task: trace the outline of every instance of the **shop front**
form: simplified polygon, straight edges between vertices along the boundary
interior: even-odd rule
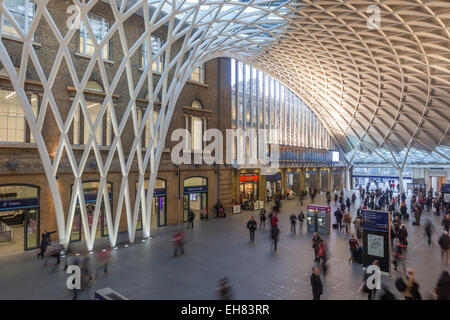
[[[0,252],[18,252],[24,250],[29,250],[38,248],[40,239],[39,234],[40,219],[39,192],[39,187],[28,185],[2,185],[0,188]]]
[[[158,227],[167,226],[167,200],[166,185],[166,181],[162,179],[156,179],[153,193],[152,208],[152,226],[155,220]],[[136,231],[139,231],[143,229],[142,222],[142,206],[140,202]],[[144,181],[145,195],[147,194],[149,180],[148,179]],[[136,181],[136,190],[139,183]]]
[[[91,231],[96,207],[96,201],[99,190],[100,181],[85,181],[82,185],[89,228]],[[79,199],[77,199],[76,207],[75,211],[70,239],[71,242],[81,241],[83,232],[82,221]],[[97,224],[96,234],[96,238],[104,237],[108,236],[108,228],[107,219],[104,202],[104,197],[102,194],[102,200],[99,215],[99,220]],[[112,187],[113,189],[112,183],[107,183],[109,202],[113,221],[114,219],[113,198]],[[73,191],[73,184],[71,187],[71,195]]]
[[[208,183],[207,178],[199,177],[192,177],[184,180],[183,207],[183,221],[186,222],[188,221],[188,213],[192,210],[194,214],[196,219],[204,217],[207,215],[208,201]]]
[[[341,169],[333,169],[332,173],[333,175],[333,182],[332,191],[339,190],[343,189],[342,188],[342,174]]]
[[[246,201],[250,202],[254,202],[255,200],[259,199],[259,175],[255,173],[241,173],[240,176],[240,203],[242,204]]]
[[[282,185],[282,180],[281,172],[277,172],[276,174],[266,176],[266,190],[267,188],[266,195],[268,200],[273,200],[278,193],[283,194]]]
[[[306,171],[305,180],[305,186],[307,191],[311,190],[313,191],[318,188],[317,183],[317,171],[315,170],[308,170]]]
[[[327,192],[329,190],[328,181],[329,171],[327,170],[322,170],[320,171],[321,177],[321,188],[320,188],[322,192]]]
[[[291,198],[296,196],[300,189],[300,172],[298,171],[287,171],[286,174],[286,188],[287,188],[286,192],[289,192]]]

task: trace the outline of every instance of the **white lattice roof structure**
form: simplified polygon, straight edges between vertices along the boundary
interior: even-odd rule
[[[24,44],[18,73],[4,45],[0,40],[0,61],[7,73],[24,109],[25,116],[37,144],[54,202],[60,240],[67,245],[69,241],[76,203],[80,203],[83,230],[88,248],[93,249],[101,200],[108,197],[107,176],[113,159],[118,157],[123,178],[114,221],[108,201],[104,201],[110,244],[115,246],[122,210],[126,215],[130,241],[134,241],[139,207],[142,207],[143,236],[150,236],[150,213],[154,186],[163,145],[178,95],[195,67],[211,59],[223,56],[234,57],[262,70],[286,85],[304,100],[321,120],[350,163],[385,161],[401,169],[407,161],[449,162],[450,40],[450,2],[435,0],[374,0],[237,1],[201,0],[101,0],[111,7],[114,18],[104,38],[94,42],[95,51],[86,70],[80,76],[74,66],[68,45],[78,29],[57,25],[46,7],[50,0],[33,0],[37,7],[27,29],[23,31],[8,9],[4,1],[0,1],[0,14],[8,20]],[[78,104],[82,113],[88,115],[84,90],[96,64],[99,68],[105,94],[105,98],[96,122],[86,121],[89,136],[80,162],[76,162],[68,134]],[[88,225],[81,177],[91,150],[95,155],[100,177],[100,185],[92,228]],[[50,74],[46,75],[32,44],[33,35],[41,19],[45,20],[59,45]],[[67,66],[76,92],[70,113],[62,118],[52,92],[53,84],[63,61]],[[161,27],[166,28],[166,41],[154,58],[147,49],[146,65],[138,82],[133,83],[131,59],[144,44],[150,48],[150,36]],[[74,176],[74,187],[69,212],[64,212],[56,179],[62,155],[67,153]],[[44,93],[38,117],[34,116],[24,89],[27,65],[33,65],[44,88]],[[123,56],[114,79],[108,79],[102,54],[103,46],[118,33]],[[106,161],[102,159],[95,131],[107,109],[110,113],[114,138]],[[58,125],[60,137],[57,149],[50,155],[41,133],[46,112],[51,112]],[[127,76],[130,99],[122,118],[116,118],[112,97],[120,78]],[[128,43],[123,26],[135,13],[144,19],[143,31],[136,43]],[[152,141],[144,152],[140,147],[146,120],[153,118],[153,107],[157,96],[161,96],[161,108],[155,124],[150,131]],[[92,40],[96,38],[87,19],[87,14],[100,0],[72,0]],[[135,202],[131,203],[128,176],[132,163],[137,158],[139,177]],[[120,138],[127,120],[133,122],[135,138],[131,150],[124,150]],[[137,117],[136,97],[144,89],[150,93],[148,107],[139,124]],[[166,56],[163,71],[155,87],[152,80],[152,61],[162,54]],[[150,170],[149,190],[144,189],[144,176]],[[379,9],[380,25],[376,15]]]

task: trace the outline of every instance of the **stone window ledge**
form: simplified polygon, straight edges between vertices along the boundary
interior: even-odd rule
[[[21,149],[32,148],[37,149],[38,147],[36,143],[16,143],[0,142],[0,148],[23,148]]]
[[[87,59],[91,59],[92,57],[91,55],[85,54],[78,52],[74,52],[75,56]],[[114,61],[113,60],[105,59],[102,58],[102,61],[108,64],[114,65]]]
[[[1,33],[1,38],[9,40],[20,43],[24,43],[23,42],[20,38],[17,38],[13,36],[2,34]],[[32,45],[36,47],[40,48],[42,47],[41,43],[34,41],[32,41]]]

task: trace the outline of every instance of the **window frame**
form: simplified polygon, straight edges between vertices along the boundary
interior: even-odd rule
[[[194,69],[189,78],[189,80],[194,82],[202,84],[206,84],[206,69],[205,62]],[[197,72],[198,70],[198,79],[200,80],[194,79],[194,76]]]
[[[24,26],[23,30],[25,34],[27,34],[29,30],[30,24],[29,18],[30,18],[25,12],[26,11],[30,11],[30,5],[32,6],[32,10],[33,14],[31,18],[31,21],[33,20],[35,13],[36,9],[36,5],[33,0],[24,0],[24,10],[23,14],[24,18]],[[11,37],[15,38],[20,39],[20,38],[16,30],[14,29],[15,34],[7,33],[4,32],[5,19],[5,15],[2,15],[0,23],[0,32],[2,36]],[[35,35],[33,32],[32,39],[30,40],[34,41],[35,39]],[[10,11],[10,14],[13,15],[13,12],[11,12],[11,9],[7,7],[8,11]],[[20,25],[16,19],[16,23]]]
[[[162,73],[164,69],[164,62],[165,54],[166,53],[162,52],[157,60],[156,68],[154,68],[155,61],[152,58],[152,72],[158,73]],[[140,65],[143,70],[145,67],[147,56],[147,41],[144,41],[142,45],[141,54]],[[155,35],[152,35],[150,40],[152,45],[152,40],[154,39],[158,42],[159,50],[161,49],[165,41],[163,38]],[[152,57],[154,57],[153,51],[152,53]]]
[[[4,140],[0,140],[0,144],[28,144],[26,143],[34,144],[36,143],[35,136],[34,138],[28,124],[24,112],[22,115],[24,124],[23,127],[23,141],[9,141],[8,139]],[[39,114],[40,98],[39,94],[35,92],[27,93],[27,98],[28,98],[33,112],[35,117],[37,118]],[[0,87],[0,91],[5,91],[11,94],[16,91],[11,88]],[[9,115],[9,110],[5,115],[7,124],[10,122],[9,118],[13,117]],[[33,99],[37,100],[35,111],[33,108]],[[22,106],[19,102],[18,107],[22,109]],[[8,132],[6,132],[6,137],[8,137]],[[19,131],[18,129],[14,129],[15,131]],[[0,117],[4,117],[1,114]],[[8,131],[8,128],[5,129]],[[14,94],[17,95],[17,93]],[[16,107],[17,109],[17,104]]]
[[[84,25],[84,21],[81,21],[79,32],[79,44],[78,49],[82,55],[93,56],[86,51],[87,45],[87,40],[90,35],[87,29]],[[92,28],[91,22],[90,22],[92,18],[100,18],[102,23],[102,40],[107,33],[110,27],[110,21],[102,16],[92,13],[88,13],[87,16],[88,22]],[[108,39],[105,46],[102,50],[102,54],[101,56],[103,60],[110,60],[110,42]],[[105,25],[105,21],[107,24],[107,29],[103,30]],[[106,47],[106,57],[104,56],[105,52],[104,51]]]

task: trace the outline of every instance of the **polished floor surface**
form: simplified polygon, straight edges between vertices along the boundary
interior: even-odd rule
[[[109,275],[97,277],[90,287],[80,293],[78,299],[92,299],[96,289],[109,287],[131,299],[217,299],[216,286],[219,279],[227,276],[231,282],[234,299],[312,299],[309,279],[313,262],[313,251],[311,247],[311,234],[305,232],[306,224],[302,233],[290,234],[289,216],[293,212],[298,213],[300,208],[296,200],[283,201],[279,224],[281,232],[278,250],[274,253],[271,249],[268,227],[265,231],[257,231],[255,244],[250,243],[246,223],[251,215],[258,216],[258,212],[245,212],[224,218],[197,222],[194,228],[186,232],[185,254],[174,258],[171,236],[178,227],[174,226],[159,228],[153,239],[133,244],[126,247],[122,244],[114,251],[114,260],[109,267]],[[0,299],[71,299],[72,295],[66,287],[67,276],[62,270],[64,263],[55,267],[53,259],[45,266],[43,260],[37,260],[35,251],[0,257]],[[329,264],[329,272],[325,277],[321,274],[325,287],[322,299],[367,299],[367,295],[359,291],[363,274],[362,265],[349,263],[348,234],[332,230],[327,238],[332,255]],[[422,295],[426,298],[433,289],[442,270],[448,268],[441,263],[439,246],[435,245],[430,247],[425,240],[422,227],[416,227],[408,222],[409,246],[406,265],[415,269]],[[425,212],[422,219],[431,219],[435,225],[434,243],[437,243],[438,232],[442,230],[440,224],[441,218]],[[383,276],[383,282],[391,286],[393,281],[400,273],[394,271],[391,278]],[[316,197],[316,203],[324,203],[324,196]],[[88,256],[93,262],[97,256],[93,254]],[[355,215],[356,209],[353,205],[351,214]],[[69,264],[75,258],[67,257]]]

